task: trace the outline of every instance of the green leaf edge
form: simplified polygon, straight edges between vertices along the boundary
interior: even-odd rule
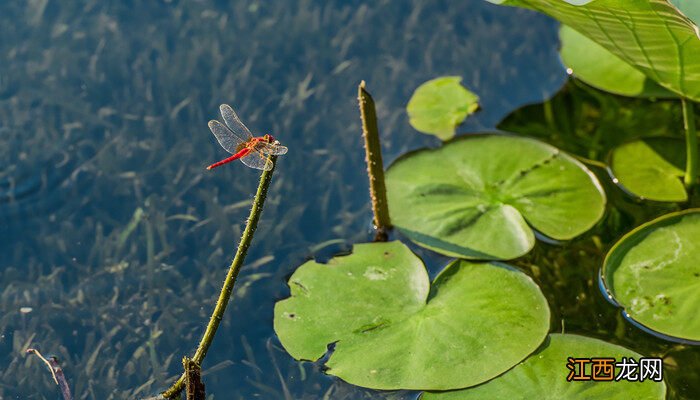
[[[684,146],[685,142],[682,138],[673,136],[649,136],[645,137],[641,137],[627,141],[612,149],[609,152],[605,159],[606,169],[614,185],[621,189],[627,195],[635,199],[643,201],[649,201],[661,203],[680,203],[688,201],[688,195],[687,190],[684,190],[684,196],[676,199],[663,200],[646,197],[637,194],[627,188],[620,180],[614,172],[613,159],[614,152],[620,147],[629,144],[646,139],[671,139],[677,141]],[[683,174],[677,176],[682,180]]]
[[[451,139],[451,140],[443,142],[442,146],[435,148],[423,148],[411,151],[402,155],[396,159],[387,167],[387,171],[395,164],[403,161],[407,158],[416,153],[425,151],[432,152],[438,150],[451,143],[462,140],[468,140],[472,138],[487,136],[498,136],[511,137],[533,141],[557,151],[561,154],[566,157],[585,172],[591,179],[600,194],[602,198],[602,206],[599,212],[597,219],[590,224],[586,229],[575,235],[557,237],[535,229],[519,210],[516,209],[528,226],[533,236],[533,239],[528,249],[521,254],[508,258],[500,258],[481,253],[470,256],[438,247],[429,245],[415,239],[413,233],[397,226],[394,227],[403,234],[412,242],[422,247],[446,256],[460,258],[475,261],[507,261],[516,259],[529,253],[535,246],[538,240],[538,236],[556,242],[564,242],[573,240],[591,230],[604,216],[607,208],[608,198],[602,184],[595,173],[589,169],[587,165],[577,156],[541,140],[504,131],[494,131],[492,132],[486,132],[472,133]]]
[[[481,264],[491,264],[495,267],[502,268],[523,275],[528,285],[535,289],[540,296],[543,303],[543,307],[547,314],[547,325],[551,324],[552,313],[549,303],[541,287],[537,284],[533,278],[518,268],[500,260],[476,260],[462,259],[458,258],[450,261],[431,279],[428,276],[428,271],[424,260],[408,246],[400,241],[396,240],[391,242],[380,242],[383,243],[397,243],[402,245],[411,253],[415,256],[422,266],[428,280],[428,297],[424,300],[427,305],[434,295],[434,283],[443,278],[443,275],[448,272],[452,266],[462,262]],[[510,370],[524,361],[529,357],[538,352],[541,347],[547,340],[550,334],[546,328],[538,345],[534,348],[516,363],[504,370],[500,374],[489,379],[495,379],[502,374]],[[377,389],[380,390],[417,390],[421,391],[426,390],[459,390],[464,389],[488,382],[488,380],[481,383],[465,387],[434,389]],[[332,258],[352,256],[357,245],[363,246],[372,245],[374,242],[368,243],[357,243],[353,245],[353,250],[347,254],[338,254]],[[328,353],[326,353],[313,360],[302,357],[297,357],[290,354],[294,359],[299,361],[318,362],[322,360]],[[292,299],[295,295],[291,293],[288,297],[283,298],[276,301],[274,306],[275,310],[273,314],[276,314],[278,305]],[[312,259],[300,265],[297,269],[309,262],[315,261]],[[323,361],[323,364],[328,367],[328,360]],[[290,289],[293,289],[289,283],[290,277],[287,284]],[[340,380],[344,378],[331,374]],[[327,346],[332,344],[336,342],[326,343]],[[350,383],[361,388],[362,386]],[[290,352],[285,348],[288,353]]]
[[[538,349],[531,354],[525,359],[512,368],[495,378],[482,384],[482,385],[486,385],[499,379],[506,374],[525,363],[530,359],[545,351],[550,345],[552,338],[559,337],[570,338],[572,339],[577,338],[597,342],[601,342],[614,348],[619,348],[635,355],[637,359],[643,358],[645,356],[636,351],[620,344],[612,343],[595,337],[587,336],[576,333],[558,333],[554,332],[548,334],[543,342]],[[446,392],[449,393],[464,391],[468,391],[476,387],[467,388],[449,391],[423,391],[417,400],[425,400],[425,394],[430,395],[439,395]],[[668,390],[668,386],[665,379],[660,382],[662,385],[662,398],[666,398]],[[590,355],[593,356],[603,356],[599,354]],[[597,382],[600,384],[608,384],[605,382]]]
[[[690,214],[700,213],[700,208],[691,208],[684,210],[668,213],[646,222],[628,232],[619,239],[610,249],[607,253],[603,261],[603,266],[601,267],[599,277],[601,286],[609,300],[622,309],[632,323],[658,337],[661,337],[667,340],[689,344],[700,345],[700,340],[689,339],[665,334],[649,327],[636,320],[627,311],[627,306],[620,304],[615,298],[613,286],[608,284],[608,282],[612,283],[612,279],[607,279],[610,260],[615,254],[616,250],[631,237],[648,227],[664,221],[668,221],[667,225],[673,223],[672,219],[678,218]],[[637,242],[637,244],[647,237],[643,236]]]
[[[573,77],[596,89],[612,94],[621,96],[652,99],[659,98],[678,98],[679,95],[668,90],[646,75],[634,66],[625,61],[585,35],[577,31],[573,28],[562,23],[558,31],[560,46],[558,52],[560,60],[565,67],[572,71]],[[629,68],[629,73],[633,73],[643,78],[643,85],[640,92],[633,93],[630,91],[619,90],[615,88],[606,87],[606,84],[601,85],[597,79],[589,79],[590,75],[586,71],[577,73],[580,69],[571,66],[571,60],[564,50],[572,47],[570,41],[568,46],[564,36],[569,35],[567,31],[571,31],[577,35],[579,35],[598,48],[600,52],[605,52],[607,56],[619,63],[623,64]]]
[[[479,96],[460,83],[464,79],[460,76],[450,75],[433,78],[422,83],[414,90],[406,106],[406,111],[409,117],[409,124],[416,130],[424,134],[432,135],[437,137],[442,141],[446,141],[455,137],[457,126],[461,125],[468,117],[479,109]],[[421,88],[430,83],[439,80],[446,80],[454,82],[462,88],[470,98],[471,103],[468,103],[466,108],[464,111],[464,117],[458,118],[454,121],[454,125],[449,130],[431,131],[425,130],[418,127],[415,122],[415,117],[410,109],[417,91]]]

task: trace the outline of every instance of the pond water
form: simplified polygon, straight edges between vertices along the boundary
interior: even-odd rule
[[[58,356],[77,399],[121,399],[146,397],[166,388],[180,373],[182,356],[194,352],[241,234],[259,172],[234,163],[210,172],[205,166],[226,156],[206,127],[207,121],[218,117],[218,104],[230,103],[253,132],[271,133],[291,149],[279,161],[260,224],[227,313],[203,366],[208,394],[218,399],[356,399],[365,398],[414,399],[416,392],[380,392],[361,389],[325,375],[319,363],[295,362],[281,347],[272,329],[273,303],[289,295],[286,279],[298,265],[312,257],[327,257],[370,239],[371,218],[356,96],[358,83],[363,79],[376,100],[386,164],[410,150],[439,144],[436,139],[413,131],[403,109],[416,85],[440,75],[462,75],[464,84],[480,96],[482,109],[461,128],[465,132],[491,129],[516,108],[552,97],[568,79],[557,55],[557,23],[541,15],[516,8],[498,7],[481,0],[449,1],[291,1],[287,2],[163,1],[33,1],[0,3],[0,348],[0,399],[57,399],[58,392],[43,364],[21,353],[28,345]],[[668,356],[678,367],[666,367],[671,398],[689,398],[700,392],[698,350],[657,339],[629,324],[599,291],[596,276],[605,248],[636,221],[617,219],[616,229],[605,231],[599,248],[590,237],[565,247],[543,243],[518,264],[541,284],[553,311],[552,331],[578,333],[611,341],[649,355]],[[427,262],[433,276],[448,260],[414,248]]]

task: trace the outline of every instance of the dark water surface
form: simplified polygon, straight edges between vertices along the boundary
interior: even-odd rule
[[[467,122],[464,131],[488,129],[517,107],[552,96],[567,78],[557,58],[557,24],[541,15],[519,9],[498,7],[480,0],[448,1],[280,1],[276,2],[172,1],[29,1],[0,3],[0,399],[55,399],[59,394],[43,364],[21,353],[28,345],[59,357],[77,399],[122,399],[144,397],[165,389],[181,371],[181,356],[192,353],[202,333],[239,238],[259,173],[235,163],[208,173],[203,167],[226,156],[206,127],[207,120],[217,117],[219,103],[231,103],[253,131],[273,134],[291,149],[279,162],[261,221],[231,304],[204,365],[206,389],[217,399],[308,399],[415,398],[416,393],[369,391],[326,377],[318,364],[294,362],[281,348],[271,327],[274,302],[289,295],[285,280],[298,265],[316,254],[327,255],[369,238],[370,213],[356,98],[357,85],[363,78],[376,99],[386,163],[409,150],[438,142],[409,128],[404,107],[414,88],[425,80],[442,75],[462,75],[465,85],[480,95],[483,110]],[[674,347],[631,328],[603,298],[592,280],[600,260],[583,256],[575,247],[557,253],[543,245],[522,266],[540,282],[552,305],[554,332],[566,318],[566,330],[603,338],[643,352],[672,352]],[[687,399],[696,388],[681,374],[674,390]],[[698,351],[683,349],[691,365],[698,366]],[[431,256],[432,273],[444,265],[445,259]],[[582,267],[567,276],[559,271],[580,262]]]

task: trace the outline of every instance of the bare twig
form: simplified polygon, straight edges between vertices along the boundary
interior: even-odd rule
[[[30,348],[25,351],[29,354],[33,354],[40,358],[48,367],[52,375],[53,380],[59,387],[63,396],[64,400],[72,400],[73,398],[71,392],[64,374],[60,366],[56,357],[50,357],[47,360],[37,349]]]

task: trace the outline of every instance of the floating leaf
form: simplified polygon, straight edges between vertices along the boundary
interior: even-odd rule
[[[626,348],[588,337],[568,334],[551,334],[543,347],[516,367],[497,378],[477,387],[463,390],[439,393],[424,393],[421,400],[473,400],[507,399],[518,400],[544,399],[590,400],[617,399],[654,400],[666,399],[666,383],[649,380],[637,382],[623,380],[617,381],[566,381],[569,370],[566,366],[569,357],[589,359],[593,357],[615,358],[618,363],[625,357],[629,363],[632,357],[637,363],[642,356]],[[592,372],[590,363],[585,372],[590,376]],[[621,367],[616,367],[615,375],[621,373]]]
[[[686,154],[685,143],[681,138],[658,137],[639,140],[623,144],[612,151],[610,159],[610,170],[616,182],[631,194],[640,198],[658,201],[679,202],[686,201],[688,197],[683,182]]]
[[[700,101],[700,42],[696,25],[673,5],[666,0],[625,1],[615,0],[488,0],[493,3],[526,7],[545,13],[567,25],[596,42],[664,87],[689,99]],[[676,4],[684,2],[676,0]]]
[[[297,269],[290,279],[291,297],[276,303],[274,325],[283,347],[296,359],[317,360],[325,354],[329,344],[336,343],[327,364],[329,373],[355,385],[379,389],[452,389],[475,385],[497,376],[522,360],[539,346],[547,334],[550,314],[547,303],[537,285],[526,275],[506,265],[497,263],[476,263],[460,260],[450,263],[431,285],[422,261],[400,242],[357,244],[352,254],[333,258],[326,265],[310,261]]]
[[[615,244],[606,257],[601,273],[606,287],[611,295],[625,310],[629,317],[651,330],[673,337],[700,342],[700,320],[697,316],[700,304],[700,247],[698,239],[700,235],[700,209],[691,209],[680,212],[668,214],[642,225],[627,234]]]
[[[594,87],[612,93],[635,97],[675,97],[677,96],[660,86],[640,71],[592,40],[563,24],[558,32],[561,42],[560,55],[564,64],[568,67],[577,78]]]
[[[466,117],[478,109],[478,97],[460,84],[462,78],[454,76],[447,76],[438,78],[425,82],[416,89],[407,106],[410,124],[418,131],[436,136],[442,140],[447,140],[454,137],[456,127],[463,122]]]
[[[448,143],[436,150],[421,150],[402,157],[389,167],[386,177],[387,191],[392,223],[411,240],[425,247],[449,256],[476,259],[511,259],[526,254],[534,245],[534,233],[530,226],[549,237],[559,240],[568,240],[590,229],[604,214],[605,194],[593,174],[574,158],[551,146],[533,139],[502,135],[484,134],[468,136]]]

